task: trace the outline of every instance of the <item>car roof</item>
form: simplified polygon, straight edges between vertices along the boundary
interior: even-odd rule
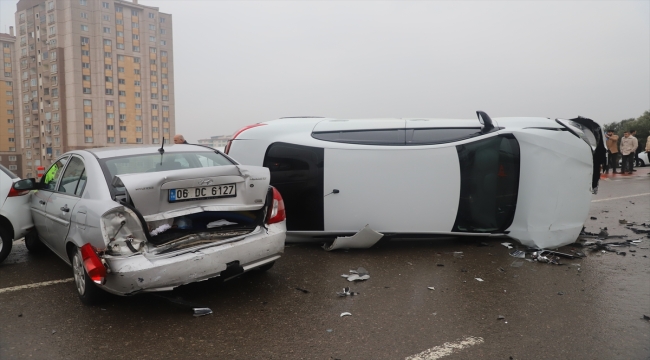
[[[83,150],[90,152],[99,159],[116,157],[130,155],[135,155],[159,153],[160,145],[156,144],[157,145],[132,145],[120,146],[106,147],[87,149]],[[189,144],[165,144],[163,149],[165,153],[195,152],[216,151],[216,150],[206,146]]]

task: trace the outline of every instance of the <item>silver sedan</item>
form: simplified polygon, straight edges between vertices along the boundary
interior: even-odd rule
[[[120,295],[130,295],[142,292],[170,290],[181,285],[219,276],[230,278],[252,269],[269,269],[283,252],[286,230],[284,204],[279,192],[269,185],[270,177],[268,169],[256,166],[243,166],[227,156],[213,149],[191,145],[173,145],[162,148],[155,146],[104,148],[72,151],[61,156],[46,172],[39,182],[31,178],[14,183],[15,190],[34,190],[30,204],[35,230],[26,236],[26,246],[31,251],[39,251],[44,245],[72,266],[76,285],[81,301],[87,304],[95,303],[105,291]]]

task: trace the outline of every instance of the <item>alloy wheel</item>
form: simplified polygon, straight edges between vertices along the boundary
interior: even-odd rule
[[[80,295],[84,296],[85,292],[85,270],[79,254],[78,253],[74,255],[73,264],[74,278],[77,289]]]

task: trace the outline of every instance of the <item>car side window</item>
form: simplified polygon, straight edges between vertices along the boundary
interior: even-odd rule
[[[59,181],[58,191],[62,193],[73,195],[77,195],[78,186],[80,185],[80,181],[83,176],[84,178],[84,170],[85,170],[83,161],[77,157],[72,157],[67,166],[64,172],[62,177]],[[85,185],[85,179],[84,182]]]
[[[44,175],[41,181],[44,185],[43,190],[55,191],[57,187],[62,171],[69,158],[70,157],[65,157],[60,159],[55,162],[47,171]]]

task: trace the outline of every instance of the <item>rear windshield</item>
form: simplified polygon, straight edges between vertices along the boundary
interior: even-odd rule
[[[234,165],[229,159],[218,153],[209,151],[203,152],[189,152],[173,153],[136,155],[125,156],[105,159],[100,160],[104,168],[109,174],[108,178],[112,180],[113,176],[125,174],[150,173],[165,171],[229,165]]]
[[[20,178],[18,176],[9,170],[5,167],[1,165],[0,166],[0,171],[1,171],[7,175],[12,179]]]

